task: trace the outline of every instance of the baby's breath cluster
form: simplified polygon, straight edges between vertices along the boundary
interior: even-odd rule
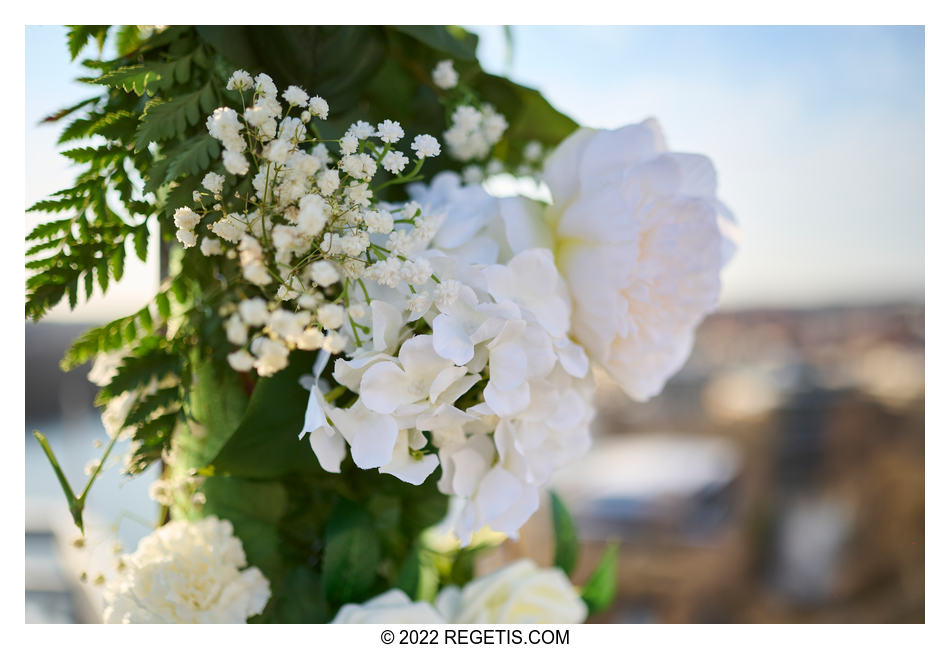
[[[452,125],[443,135],[451,155],[460,161],[482,160],[488,157],[493,147],[502,137],[508,126],[507,120],[490,105],[486,103],[479,108],[469,105],[462,105],[456,108],[452,115]]]
[[[425,217],[417,204],[381,205],[375,194],[383,187],[417,179],[426,159],[440,155],[440,143],[427,134],[416,135],[406,152],[396,147],[407,137],[399,122],[387,119],[375,125],[358,120],[337,140],[322,139],[316,122],[328,118],[330,107],[324,99],[293,85],[280,94],[272,79],[263,73],[254,77],[240,69],[230,77],[226,88],[240,97],[240,108],[218,107],[207,120],[208,133],[223,144],[222,162],[226,175],[209,172],[194,195],[195,207],[180,207],[174,214],[177,238],[186,248],[198,246],[202,255],[236,261],[237,274],[228,280],[241,297],[223,308],[227,340],[239,347],[228,356],[232,368],[268,376],[286,367],[291,349],[323,349],[335,355],[370,331],[365,321],[369,296],[366,280],[389,286],[402,280],[425,284],[432,272],[427,263],[410,258],[428,246],[439,225],[434,219]]]

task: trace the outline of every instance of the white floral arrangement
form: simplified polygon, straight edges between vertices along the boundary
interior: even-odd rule
[[[503,114],[465,89],[451,61],[441,61],[431,72],[431,84],[442,92],[458,93],[441,143],[431,134],[408,135],[394,119],[354,122],[337,138],[320,136],[333,108],[324,98],[294,84],[280,92],[270,75],[236,70],[225,83],[232,102],[210,112],[204,127],[220,147],[220,167],[204,174],[188,205],[178,205],[168,223],[199,276],[198,323],[213,323],[230,348],[213,350],[233,375],[221,378],[198,363],[198,398],[179,416],[169,407],[139,417],[136,403],[172,398],[179,385],[175,372],[136,385],[121,378],[130,366],[121,353],[100,356],[91,377],[103,386],[110,437],[131,436],[134,458],[146,442],[128,426],[175,415],[174,442],[161,455],[169,468],[151,491],[171,520],[144,539],[107,590],[106,622],[241,622],[262,613],[274,596],[311,583],[308,568],[249,567],[238,531],[262,528],[216,518],[214,483],[263,499],[258,515],[277,512],[264,526],[291,525],[283,515],[300,489],[327,489],[336,507],[329,513],[314,509],[327,534],[323,543],[302,544],[324,567],[323,585],[336,623],[578,623],[587,617],[593,601],[568,581],[573,555],[549,569],[521,560],[490,574],[421,593],[418,578],[399,588],[381,589],[414,573],[369,566],[357,578],[332,563],[348,560],[336,547],[363,543],[370,565],[384,553],[359,498],[394,490],[411,500],[426,487],[454,504],[443,526],[456,540],[455,553],[477,551],[487,530],[513,539],[537,510],[553,473],[582,455],[591,445],[596,370],[603,370],[635,401],[654,397],[688,358],[697,324],[718,305],[721,270],[734,251],[735,219],[716,196],[716,172],[705,156],[670,152],[654,119],[613,130],[578,129],[552,150],[528,141],[515,174],[538,178],[551,200],[491,196],[480,181],[501,171],[491,153],[510,125]],[[233,439],[204,454],[233,401],[254,414],[228,425],[227,435],[264,435],[270,419],[289,418],[321,469],[314,470],[293,450],[281,467],[257,471],[253,447],[243,449],[243,477],[224,461]],[[263,390],[292,391],[307,408],[289,413],[268,411]],[[426,177],[427,163],[446,154],[466,167]],[[302,477],[263,488],[249,480],[291,475],[291,467],[306,466]],[[413,533],[397,548],[415,547],[409,558],[435,552]],[[60,477],[79,525],[86,489],[78,499]],[[184,328],[185,318],[166,308],[168,333]],[[217,387],[232,389],[216,411]],[[559,500],[554,523],[565,525]],[[302,372],[294,358],[310,359]]]

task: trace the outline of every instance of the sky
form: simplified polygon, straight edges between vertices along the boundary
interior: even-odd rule
[[[510,61],[502,28],[495,26],[470,27],[480,36],[479,57],[486,69],[542,91],[553,105],[587,127],[612,128],[657,117],[673,150],[706,154],[719,172],[719,197],[735,212],[741,228],[740,250],[722,276],[724,308],[813,306],[924,299],[924,31],[913,27],[514,27]],[[71,81],[79,72],[68,60],[62,28],[27,28],[26,77],[27,205],[67,185],[74,172],[56,153],[57,127],[37,127],[35,122],[55,109],[87,96],[88,89]],[[155,282],[152,270],[132,268],[112,300],[89,305],[73,317],[92,319],[123,314],[144,302]]]

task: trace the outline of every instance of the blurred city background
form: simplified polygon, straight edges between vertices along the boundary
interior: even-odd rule
[[[660,396],[644,404],[631,402],[605,378],[601,384],[593,450],[558,476],[554,485],[575,515],[584,549],[577,576],[586,577],[608,541],[621,543],[617,604],[594,622],[923,622],[924,610],[923,28],[625,28],[513,27],[510,45],[499,27],[476,27],[484,67],[540,89],[554,105],[587,126],[614,127],[656,115],[674,149],[708,153],[720,170],[720,195],[737,214],[743,232],[740,251],[724,275],[723,307],[700,327],[691,359]],[[85,564],[90,554],[111,555],[116,540],[129,551],[151,527],[148,475],[130,482],[113,466],[90,492],[90,539],[84,548],[73,547],[75,537],[59,487],[30,430],[47,433],[71,481],[79,482],[105,436],[92,405],[94,390],[83,367],[63,375],[56,364],[70,341],[89,326],[132,311],[150,298],[158,279],[154,264],[128,270],[119,290],[70,312],[61,309],[43,323],[26,325],[26,588],[27,622],[96,621],[97,586]],[[63,28],[27,29],[27,206],[66,185],[72,176],[66,160],[57,157],[56,129],[36,126],[43,116],[89,95],[68,59]],[[552,550],[547,511],[540,511],[520,536],[483,559],[484,570],[521,555],[549,563]]]

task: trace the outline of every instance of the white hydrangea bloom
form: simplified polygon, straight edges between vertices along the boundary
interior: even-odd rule
[[[104,623],[243,623],[250,617],[261,613],[270,597],[269,582],[256,567],[248,567],[242,544],[234,535],[230,522],[209,517],[196,522],[177,521],[166,524],[141,540],[136,551],[123,557],[125,568],[115,582],[109,584],[105,597]]]

